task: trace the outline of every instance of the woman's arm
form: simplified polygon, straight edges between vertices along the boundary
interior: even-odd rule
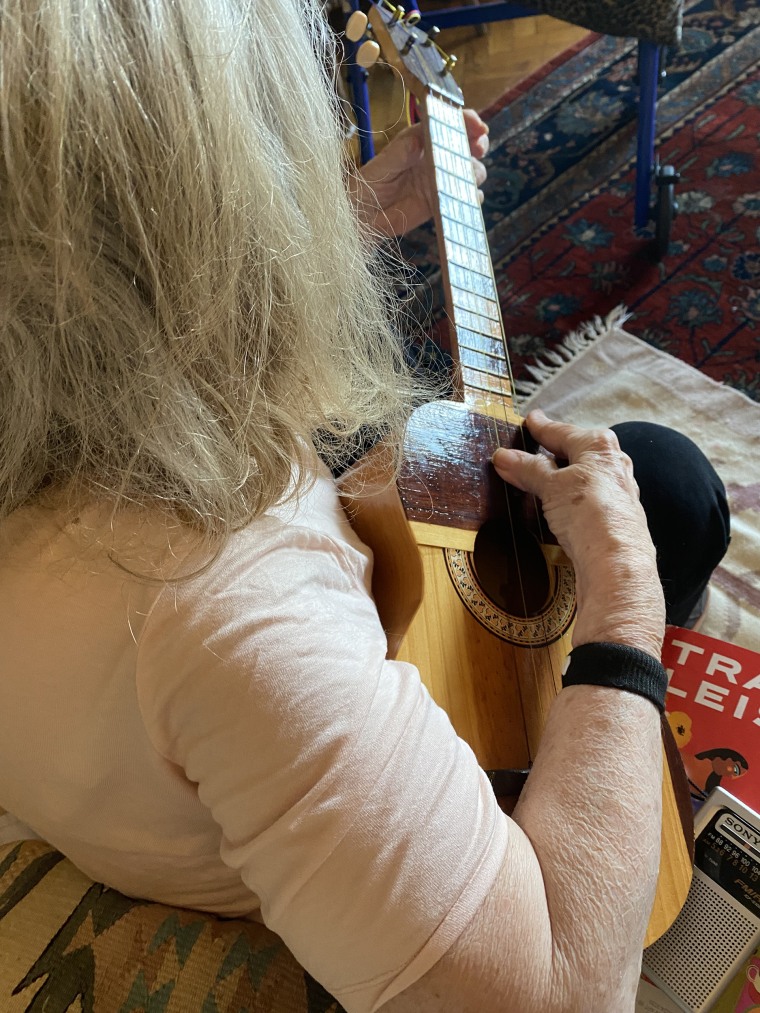
[[[631,1010],[642,945],[658,867],[661,758],[657,707],[641,697],[594,685],[563,690],[551,710],[535,765],[512,820],[503,815],[474,756],[424,689],[413,666],[385,660],[386,638],[368,590],[368,557],[349,531],[326,477],[305,496],[294,521],[269,519],[237,534],[212,569],[162,595],[141,635],[137,685],[146,732],[155,750],[191,784],[221,830],[221,856],[261,905],[262,916],[302,963],[351,1013],[387,1009],[393,1013],[622,1013]],[[628,461],[611,433],[583,431],[531,416],[532,435],[570,465],[559,469],[551,456],[499,451],[494,460],[503,477],[540,497],[547,519],[575,564],[581,596],[576,638],[612,640],[658,653],[664,607],[653,552]]]
[[[660,714],[648,699],[615,689],[581,685],[564,689],[552,707],[534,766],[512,820],[506,857],[497,884],[460,939],[429,973],[382,1008],[390,1013],[621,1013],[633,1010],[644,935],[653,898],[659,862],[661,769]],[[551,456],[499,451],[493,460],[503,478],[540,497],[549,524],[575,565],[579,592],[579,612],[573,644],[601,641],[627,644],[658,656],[664,629],[664,606],[653,552],[630,464],[610,432],[586,432],[532,415],[528,423],[535,438],[571,464],[560,469]]]

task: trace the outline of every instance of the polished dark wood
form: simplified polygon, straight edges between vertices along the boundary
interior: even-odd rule
[[[457,402],[436,402],[419,407],[413,414],[408,427],[404,457],[398,483],[401,498],[408,520],[476,531],[487,521],[503,514],[506,504],[507,492],[504,482],[499,479],[490,463],[490,455],[499,447],[524,447],[524,435],[519,425],[480,414]]]

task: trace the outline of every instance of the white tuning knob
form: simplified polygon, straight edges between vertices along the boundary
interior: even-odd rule
[[[377,42],[370,40],[366,40],[358,49],[356,55],[356,63],[360,66],[366,69],[374,65],[380,55],[380,47]]]
[[[364,35],[367,29],[368,19],[366,14],[357,10],[351,14],[346,23],[345,30],[345,34],[348,39],[356,44]]]

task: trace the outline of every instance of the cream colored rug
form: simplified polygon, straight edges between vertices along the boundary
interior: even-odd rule
[[[734,389],[720,385],[674,357],[657,350],[622,329],[623,315],[616,313],[605,323],[598,321],[568,339],[566,355],[558,355],[547,366],[535,368],[536,384],[526,385],[529,396],[520,402],[520,413],[539,406],[550,416],[584,425],[609,425],[630,420],[643,420],[668,425],[690,436],[703,450],[726,485],[732,516],[732,539],[727,556],[714,575],[707,614],[701,632],[760,652],[760,405]]]

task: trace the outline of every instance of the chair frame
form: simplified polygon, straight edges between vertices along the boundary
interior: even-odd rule
[[[671,218],[674,211],[673,188],[679,176],[669,167],[661,171],[655,152],[657,86],[661,76],[662,46],[652,42],[638,40],[638,82],[639,86],[637,126],[634,225],[637,230],[644,229],[653,217],[652,192],[656,185],[657,193],[655,209],[658,256],[667,251]],[[537,15],[539,11],[515,4],[496,1],[425,12],[420,23],[429,27],[433,22],[439,29],[473,25],[482,25],[492,21],[507,20]],[[345,39],[347,76],[358,134],[362,164],[374,157],[375,151],[372,133],[367,71],[356,63],[358,44]],[[361,0],[349,0],[351,11],[361,10]],[[416,0],[410,0],[409,8],[419,10]],[[668,234],[660,235],[663,230]]]

